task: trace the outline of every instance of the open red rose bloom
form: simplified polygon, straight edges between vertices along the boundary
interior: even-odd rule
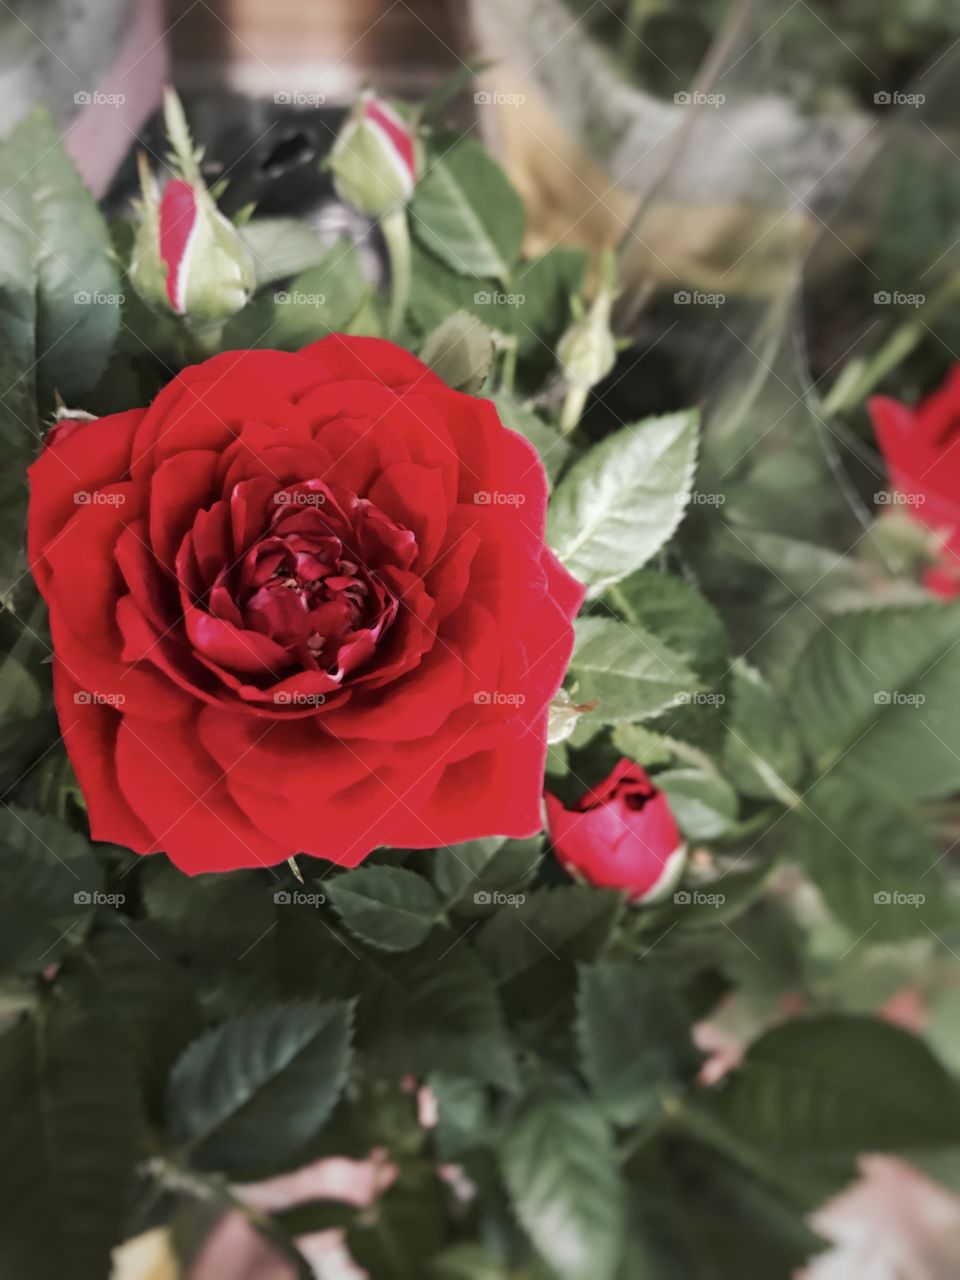
[[[182,372],[147,409],[61,426],[31,470],[30,561],[49,610],[55,657],[55,694],[62,732],[89,810],[92,835],[145,853],[163,850],[187,872],[271,864],[303,851],[353,866],[376,846],[429,847],[494,834],[524,836],[540,830],[547,706],[567,667],[582,590],[543,545],[547,489],[540,460],[528,442],[502,426],[491,403],[453,392],[417,359],[387,342],[334,335],[297,353],[228,352]]]

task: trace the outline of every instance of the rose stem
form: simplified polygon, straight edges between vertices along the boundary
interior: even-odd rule
[[[960,275],[948,279],[915,314],[898,325],[870,359],[852,360],[840,375],[822,402],[824,416],[832,416],[851,410],[861,403],[880,382],[917,347],[929,330],[928,326],[956,297],[960,289]]]
[[[394,337],[399,333],[407,310],[411,278],[411,245],[406,211],[404,206],[399,205],[381,219],[381,229],[387,246],[390,262],[391,284],[391,304],[388,322],[388,335]]]

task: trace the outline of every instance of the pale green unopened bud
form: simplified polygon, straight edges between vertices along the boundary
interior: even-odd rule
[[[337,192],[341,199],[369,217],[378,218],[407,203],[413,193],[417,178],[417,149],[414,130],[393,108],[368,92],[360,100],[348,118],[330,154],[329,163]]]
[[[201,176],[180,106],[174,95],[167,94],[167,126],[175,162],[180,175],[169,180],[160,196],[145,161],[141,156],[140,173],[143,194],[140,220],[134,243],[129,277],[140,295],[152,307],[182,316],[201,327],[222,323],[245,305],[255,288],[255,267],[250,253],[233,224],[220,213]]]
[[[593,702],[577,705],[565,688],[560,688],[549,705],[548,714],[547,743],[551,745],[559,744],[572,736],[582,716],[593,710],[597,704]]]
[[[610,373],[616,362],[617,344],[610,327],[610,320],[613,295],[607,288],[601,288],[586,314],[568,329],[558,344],[557,357],[568,385],[587,391],[600,382]]]
[[[611,372],[616,362],[618,343],[611,329],[612,306],[617,295],[616,268],[612,254],[606,253],[601,264],[601,280],[589,309],[564,334],[557,347],[557,357],[568,388],[560,419],[560,429],[566,433],[575,428],[587,402],[589,392]]]

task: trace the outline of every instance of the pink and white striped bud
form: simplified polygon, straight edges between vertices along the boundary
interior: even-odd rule
[[[160,195],[145,160],[141,157],[140,175],[143,195],[140,221],[134,243],[129,277],[142,298],[152,307],[186,317],[200,325],[222,323],[245,305],[255,287],[255,269],[250,253],[233,224],[218,209],[202,178],[179,102],[169,93],[167,101],[168,133],[178,174],[169,180]]]
[[[330,153],[329,162],[337,192],[341,199],[369,217],[381,217],[409,201],[415,188],[419,166],[415,131],[394,108],[371,92],[363,94],[345,123]]]

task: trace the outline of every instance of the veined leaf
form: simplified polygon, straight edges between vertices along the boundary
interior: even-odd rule
[[[243,1016],[212,1030],[193,1042],[179,1058],[170,1077],[168,1100],[170,1136],[195,1166],[241,1176],[256,1177],[294,1167],[298,1151],[315,1135],[332,1110],[346,1078],[350,1055],[350,1006],[345,1004],[303,1004],[276,1007]]]
[[[504,1176],[517,1217],[554,1272],[564,1280],[613,1280],[623,1247],[624,1213],[623,1193],[609,1129],[593,1104],[577,1096],[557,1093],[525,1099],[503,1138],[501,1159]]]
[[[26,430],[31,431],[31,405],[42,414],[51,409],[55,391],[69,404],[76,404],[83,393],[93,387],[106,367],[119,327],[121,306],[119,272],[104,219],[65,152],[51,120],[43,110],[28,115],[0,145],[0,315],[1,344],[16,376],[7,387],[6,404],[15,406]]]
[[[525,221],[523,206],[516,192],[497,163],[479,144],[468,139],[459,143],[440,158],[431,162],[417,187],[409,209],[413,233],[423,246],[456,272],[462,275],[508,280],[520,253]]]
[[[877,788],[890,787],[902,798],[934,798],[955,792],[960,782],[960,602],[852,612],[830,618],[829,625],[818,631],[796,666],[792,703],[802,737],[821,774],[837,766],[844,776],[861,778]]]
[[[284,217],[256,218],[238,228],[238,233],[250,251],[255,265],[257,287],[300,273],[321,263],[329,252],[329,246],[322,241],[314,229],[299,219]]]
[[[590,616],[576,621],[576,645],[569,669],[571,678],[576,681],[576,699],[586,702],[597,700],[598,706],[590,715],[596,724],[647,718],[681,703],[684,695],[696,691],[699,686],[697,677],[687,664],[642,627],[629,625],[612,618]]]
[[[475,395],[484,384],[492,368],[494,353],[493,336],[480,320],[464,311],[458,311],[445,319],[427,338],[421,352],[421,358],[449,387]]]
[[[90,846],[84,838],[53,816],[9,806],[0,807],[0,971],[22,974],[35,973],[60,959],[66,946],[82,937],[96,906],[96,897],[102,887],[102,873]]]
[[[351,870],[328,881],[328,895],[347,926],[358,937],[381,950],[402,951],[413,949],[426,938],[438,918],[441,905],[429,882],[414,872],[395,867],[372,865]]]
[[[641,567],[671,538],[682,518],[693,478],[697,446],[698,413],[692,410],[650,419],[613,433],[578,461],[562,479],[551,500],[547,525],[548,542],[571,573],[597,592],[614,584]]]
[[[700,1056],[690,1037],[686,1011],[655,971],[635,962],[607,962],[581,968],[578,1004],[578,1035],[584,1070],[598,1105],[613,1123],[633,1126],[657,1114],[662,1097],[685,1087],[699,1068]]]
[[[920,1039],[882,1020],[866,1017],[832,1014],[791,1020],[771,1030],[751,1045],[744,1060],[709,1101],[708,1112],[759,1153],[789,1155],[799,1161],[853,1157],[865,1151],[895,1151],[957,1144],[960,1139],[960,1093],[955,1083]]]
[[[133,1073],[108,1020],[77,1008],[44,1006],[35,1017],[26,1017],[0,1037],[0,1102],[5,1120],[0,1128],[0,1167],[3,1171],[2,1210],[0,1214],[0,1271],[4,1276],[46,1280],[101,1280],[110,1273],[110,1249],[120,1240],[136,1179],[135,1168],[144,1155]]]

